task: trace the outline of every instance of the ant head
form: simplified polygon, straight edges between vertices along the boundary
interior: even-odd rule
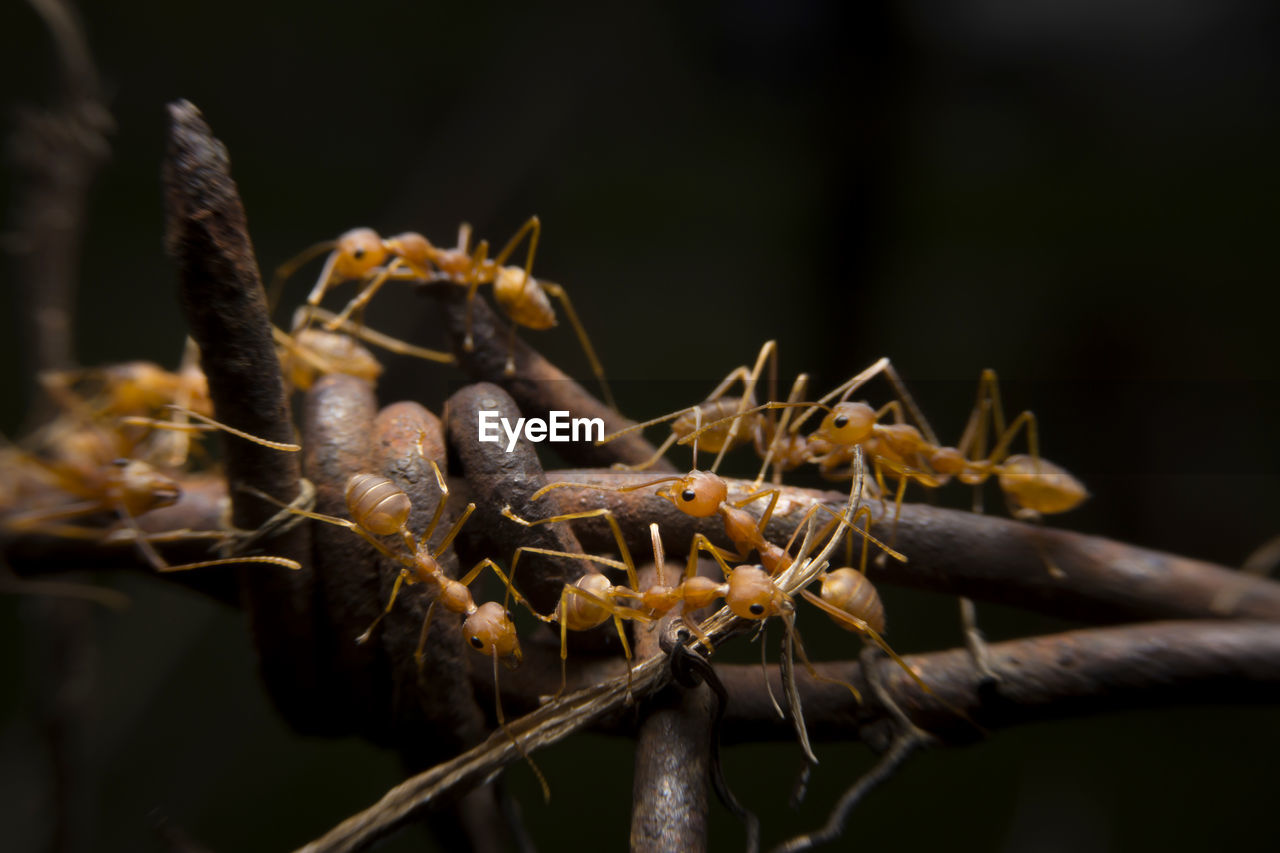
[[[505,658],[512,657],[518,662],[522,656],[515,628],[508,614],[499,603],[491,601],[482,604],[464,622],[463,629],[467,644],[477,651],[491,657]]]
[[[349,513],[355,522],[375,535],[391,535],[405,528],[411,509],[411,503],[407,495],[386,478],[367,473],[359,473],[352,476],[347,483],[345,497]]]
[[[370,228],[357,228],[346,232],[337,239],[335,250],[334,272],[339,278],[352,279],[362,278],[386,260],[388,252],[378,234]]]
[[[739,617],[757,621],[763,620],[778,614],[783,608],[783,602],[787,599],[779,591],[769,574],[759,566],[741,566],[734,569],[727,582],[728,588],[725,598],[726,605]]]
[[[865,403],[853,403],[846,402],[835,405],[824,419],[814,435],[821,439],[840,446],[853,446],[865,441],[871,434],[877,419],[875,411]]]
[[[728,488],[724,480],[714,473],[695,470],[659,491],[659,495],[669,500],[682,512],[692,517],[709,517],[716,513],[720,505],[727,497]]]

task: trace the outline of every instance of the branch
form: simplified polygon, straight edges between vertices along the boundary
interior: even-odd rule
[[[63,0],[29,0],[53,36],[62,72],[57,105],[47,109],[25,109],[20,112],[10,142],[10,154],[17,176],[12,232],[6,239],[6,248],[15,260],[15,278],[21,304],[20,315],[29,321],[19,324],[30,387],[32,424],[50,415],[49,401],[42,399],[36,379],[39,371],[68,369],[74,364],[73,308],[89,190],[94,176],[110,152],[106,136],[114,130],[114,122],[102,98],[98,76],[77,13]]]
[[[630,845],[632,853],[678,849],[689,851],[705,850],[707,841],[708,783],[711,772],[712,727],[711,692],[707,686],[691,687],[675,683],[644,705],[636,739]],[[660,647],[660,639],[673,622],[668,618],[635,628],[636,659],[644,660],[665,654]],[[641,572],[642,583],[656,582],[656,571],[650,567]]]
[[[271,332],[264,295],[238,191],[230,175],[228,154],[191,103],[182,101],[170,105],[171,128],[163,175],[166,204],[166,246],[179,267],[180,299],[193,338],[197,341],[217,419],[238,429],[273,441],[288,442],[293,438],[292,421]],[[311,601],[313,576],[305,566],[310,540],[309,527],[300,525],[268,541],[273,554],[305,562],[301,571],[257,564],[240,573],[243,602],[251,620],[263,675],[277,705],[289,720],[304,721],[316,693],[321,662],[317,660]],[[244,493],[242,486],[255,488],[286,504],[298,495],[300,471],[297,457],[233,438],[224,442],[226,475],[232,507],[232,523],[240,529],[254,530],[277,512],[277,507]]]
[[[906,657],[906,662],[933,690],[927,694],[892,662],[881,662],[879,675],[887,695],[919,726],[944,745],[964,745],[989,732],[1022,723],[1127,709],[1205,702],[1273,702],[1280,698],[1280,626],[1268,623],[1169,622],[1118,628],[1092,629],[992,645],[992,660],[1000,677],[999,697],[988,698],[979,688],[980,676],[964,649]],[[380,801],[301,849],[300,853],[361,850],[412,817],[420,809],[450,790],[467,787],[520,757],[510,740],[498,732],[478,747],[391,790]],[[547,705],[512,724],[513,730],[529,753],[602,720],[601,731],[628,733],[632,724],[615,715],[626,703],[626,678],[618,676]],[[812,736],[821,740],[861,739],[874,746],[887,746],[891,715],[878,704],[858,705],[844,687],[814,681],[801,674],[798,684]],[[791,724],[777,717],[763,687],[758,666],[722,665],[715,668],[728,691],[726,734],[739,742],[793,739]],[[666,660],[653,657],[636,668],[632,688],[638,699],[649,695],[663,683]],[[858,662],[817,664],[819,674],[849,681],[867,696],[874,696]],[[775,694],[782,688],[776,670],[769,671]]]
[[[909,558],[905,564],[890,560],[868,566],[868,576],[882,582],[1012,604],[1059,617],[1102,623],[1136,619],[1203,618],[1280,619],[1280,583],[1205,562],[1083,534],[974,513],[909,503],[903,505],[894,543]],[[718,519],[693,520],[647,489],[624,493],[564,488],[546,495],[560,513],[607,506],[619,520],[631,548],[646,547],[648,522],[659,522],[667,550],[678,554],[699,530],[721,545],[729,545]],[[838,493],[780,486],[781,497],[766,536],[783,545],[812,501],[820,500],[836,510],[847,498]],[[564,470],[551,473],[548,479],[614,488],[653,479],[645,473],[590,470]],[[574,526],[587,550],[610,547],[611,537],[605,524],[590,520]],[[886,541],[891,535],[892,507],[868,503],[876,517],[871,532]],[[751,493],[746,481],[729,480],[731,498]],[[1045,565],[1046,554],[1064,575],[1055,577]],[[1236,592],[1223,607],[1222,591]]]
[[[906,503],[902,507],[895,547],[908,556],[908,562],[868,566],[868,573],[876,582],[957,594],[1029,608],[1050,615],[1101,623],[1137,620],[1212,618],[1280,620],[1280,582],[1214,564],[1088,535],[956,510]],[[632,552],[643,553],[649,548],[647,526],[653,520],[660,524],[667,553],[684,554],[694,533],[699,531],[721,544],[728,545],[718,521],[691,519],[648,490],[624,493],[566,489],[553,490],[542,499],[547,514],[607,507],[615,514]],[[9,545],[14,566],[26,573],[60,570],[64,553],[87,554],[83,543],[22,537]],[[777,512],[766,533],[772,541],[785,544],[801,511],[815,496],[835,508],[845,497],[832,493],[783,486]],[[176,509],[146,514],[139,521],[146,530],[163,530],[167,524],[196,529],[216,529],[217,519],[211,497],[178,516]],[[550,470],[546,479],[612,487],[646,480],[645,474],[592,469]],[[598,519],[574,522],[575,537],[591,552],[616,549],[608,525]],[[1056,578],[1046,570],[1037,542],[1046,549],[1065,576]],[[453,482],[458,501],[481,499],[464,481]],[[518,534],[510,540],[489,540],[492,550],[509,554],[519,540]],[[747,493],[747,481],[728,479],[732,495]],[[878,535],[889,535],[882,510],[872,530]],[[143,567],[127,552],[121,558]]]

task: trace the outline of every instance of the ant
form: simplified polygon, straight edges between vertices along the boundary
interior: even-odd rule
[[[616,519],[608,508],[566,514],[530,521],[517,516],[508,504],[501,512],[505,517],[525,527],[581,519],[602,517],[610,524],[623,562],[600,556],[527,546],[520,546],[514,553],[510,569],[513,578],[521,555],[527,552],[583,560],[588,563],[588,570],[574,582],[564,586],[555,609],[550,615],[541,614],[526,603],[525,605],[536,618],[546,623],[559,625],[561,637],[561,685],[557,697],[564,691],[566,683],[567,633],[592,630],[612,618],[627,662],[628,695],[630,691],[633,658],[622,623],[623,619],[646,622],[650,620],[646,613],[615,603],[615,599],[625,596],[636,597],[639,584],[633,561]],[[629,586],[615,586],[595,565],[601,565],[626,570]]]
[[[496,720],[536,775],[548,801],[551,793],[545,777],[508,728],[501,703],[498,663],[514,669],[523,658],[515,626],[506,605],[511,597],[528,608],[527,602],[496,563],[485,557],[457,581],[447,575],[439,562],[477,506],[470,502],[435,549],[428,544],[443,516],[450,492],[438,464],[429,459],[441,496],[429,524],[420,537],[407,528],[412,506],[409,496],[388,478],[370,473],[356,473],[349,478],[344,494],[350,520],[298,508],[288,508],[291,513],[353,530],[380,553],[401,565],[385,608],[355,641],[358,645],[368,642],[380,621],[391,612],[403,585],[421,582],[435,587],[436,593],[427,609],[414,657],[421,673],[431,619],[438,603],[449,611],[464,616],[462,631],[468,645],[493,661]],[[488,566],[505,584],[507,601],[476,603],[469,587]],[[379,537],[400,536],[405,550],[389,548]]]
[[[975,488],[975,509],[980,509],[978,488],[994,473],[1013,516],[1022,519],[1039,519],[1041,515],[1069,511],[1088,497],[1084,486],[1064,469],[1040,456],[1036,419],[1028,410],[1006,425],[995,372],[987,368],[980,377],[977,399],[957,447],[941,446],[887,359],[882,358],[808,408],[791,426],[796,430],[813,412],[823,408],[828,412],[809,440],[820,468],[825,473],[833,470],[859,447],[871,456],[883,494],[883,469],[898,478],[893,527],[894,531],[908,480],[933,488],[940,487],[953,477]],[[985,679],[994,678],[977,624],[973,601],[961,598],[961,617],[967,645]],[[877,410],[864,403],[847,401],[852,392],[878,373],[885,373],[900,398]],[[1020,431],[1026,429],[1029,454],[1009,455],[1008,450]],[[983,457],[989,427],[997,437],[992,451]],[[921,428],[901,422],[904,405]],[[879,423],[892,410],[899,422],[889,425]],[[1061,571],[1042,553],[1051,574],[1060,575]],[[769,403],[765,406],[780,407],[794,404]],[[697,440],[696,432],[683,440]]]
[[[710,470],[716,471],[727,450],[749,441],[765,463],[755,481],[758,488],[772,460],[774,467],[774,484],[780,484],[782,472],[807,462],[807,446],[803,439],[796,440],[785,430],[791,413],[788,409],[779,423],[773,410],[754,418],[745,414],[755,406],[754,392],[766,364],[769,368],[769,392],[771,400],[777,389],[777,344],[772,339],[762,346],[752,369],[742,365],[731,371],[701,403],[624,429],[603,438],[596,444],[605,444],[625,434],[671,420],[671,433],[650,459],[636,465],[615,464],[615,468],[623,470],[644,470],[656,463],[677,441],[681,442],[705,423],[718,425],[700,432],[702,447],[718,454]],[[804,395],[808,384],[808,374],[800,374],[795,380],[787,400],[793,404]],[[742,395],[728,398],[727,393],[737,381],[742,383]]]
[[[181,489],[178,483],[143,460],[120,458],[105,463],[86,456],[71,459],[49,460],[17,450],[17,455],[4,460],[8,463],[21,465],[28,476],[48,478],[58,491],[83,499],[56,506],[11,514],[4,521],[4,528],[10,531],[34,530],[60,536],[97,538],[102,535],[99,529],[57,523],[105,512],[114,513],[133,532],[133,540],[149,563],[160,573],[242,563],[263,563],[299,569],[301,564],[291,559],[269,556],[243,556],[171,565],[164,560],[138,524],[137,518],[150,511],[175,504],[181,496]]]
[[[199,366],[199,352],[193,340],[187,338],[182,363],[174,373],[151,362],[137,361],[87,369],[44,372],[38,377],[43,390],[67,415],[74,431],[88,423],[109,423],[120,442],[116,455],[141,457],[175,469],[185,464],[190,451],[189,440],[181,433],[162,436],[128,434],[117,428],[121,424],[144,424],[171,405],[177,413],[187,409],[208,417],[214,413],[206,378]],[[69,420],[57,417],[40,431],[36,440],[56,443]],[[175,414],[174,423],[185,423],[185,414]]]
[[[182,368],[174,374],[146,361],[85,370],[44,373],[40,381],[49,394],[65,411],[33,435],[34,452],[11,446],[0,460],[18,489],[31,492],[51,486],[58,503],[7,515],[3,525],[10,530],[31,530],[67,537],[100,539],[100,529],[61,523],[101,513],[113,513],[129,528],[141,553],[157,571],[168,572],[239,563],[265,563],[300,569],[297,561],[278,557],[235,557],[169,566],[151,543],[154,538],[143,532],[136,519],[145,513],[177,503],[182,493],[178,483],[159,469],[160,462],[183,464],[187,458],[188,443],[174,446],[178,460],[161,452],[165,445],[144,446],[145,439],[125,430],[129,425],[184,432],[215,428],[280,451],[297,452],[299,445],[269,441],[230,427],[200,412],[171,401],[184,400],[212,413],[206,381],[197,364],[198,352],[189,338]],[[164,411],[178,412],[182,420],[161,420],[151,416]],[[189,424],[188,417],[203,423]],[[6,502],[16,505],[13,495]]]
[[[471,250],[471,226],[463,222],[459,228],[457,244],[454,248],[437,247],[422,235],[412,231],[383,239],[370,228],[359,228],[346,232],[335,241],[316,244],[277,269],[273,290],[301,265],[325,251],[330,252],[319,277],[305,303],[314,310],[332,286],[346,280],[367,280],[359,294],[338,314],[326,323],[326,329],[333,332],[357,310],[362,309],[389,279],[423,282],[443,280],[467,287],[464,350],[474,350],[472,305],[481,284],[493,284],[494,298],[513,323],[509,336],[506,372],[509,376],[515,372],[514,355],[515,325],[545,331],[558,323],[549,298],[556,298],[563,307],[610,407],[617,408],[602,367],[566,290],[558,284],[534,279],[531,273],[541,229],[540,218],[531,216],[493,259],[488,258],[489,244],[483,239]],[[505,266],[506,262],[527,235],[529,243],[524,266]]]
[[[839,468],[859,446],[867,452],[876,468],[877,481],[884,490],[882,470],[899,479],[896,502],[900,506],[907,481],[916,481],[927,488],[938,488],[953,476],[968,484],[979,485],[994,473],[1015,517],[1025,518],[1068,511],[1088,497],[1083,485],[1065,470],[1040,456],[1036,419],[1028,410],[1006,425],[994,371],[985,370],[980,378],[978,399],[958,447],[942,446],[887,359],[883,358],[814,403],[770,402],[730,417],[742,417],[755,411],[803,406],[808,408],[789,427],[794,434],[816,410],[828,412],[808,440],[812,457],[824,474],[844,474]],[[883,373],[893,385],[899,397],[877,410],[862,402],[847,402],[851,393],[871,378]],[[970,444],[977,444],[979,456],[986,437],[987,418],[998,439],[987,458],[969,458]],[[1029,454],[1008,454],[1009,448],[1021,430],[1026,429]],[[680,443],[696,441],[701,433],[697,430],[680,439]],[[702,425],[703,432],[721,427],[723,420]],[[902,421],[904,407],[919,426]],[[892,412],[897,422],[884,425],[881,420]]]

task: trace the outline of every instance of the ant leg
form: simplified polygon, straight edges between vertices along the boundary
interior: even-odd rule
[[[361,311],[377,293],[389,278],[399,269],[404,266],[404,262],[401,258],[396,257],[371,279],[357,295],[351,299],[340,313],[326,323],[324,328],[328,331],[335,331],[352,316],[354,312]]]
[[[687,580],[697,575],[697,565],[700,553],[705,552],[711,555],[719,565],[725,578],[729,578],[733,571],[726,561],[727,552],[715,545],[703,534],[697,533],[692,540],[684,577]]]
[[[526,220],[498,254],[494,258],[494,266],[499,267],[503,266],[525,236],[529,235],[530,241],[526,256],[525,271],[526,279],[530,276],[532,265],[536,254],[537,246],[540,236],[540,218],[534,214]]]
[[[402,568],[396,578],[391,595],[384,609],[363,633],[356,638],[356,643],[361,645],[369,640],[375,627],[391,610],[398,595],[401,587],[405,580],[409,578],[409,572],[407,568]]]
[[[394,354],[408,356],[445,364],[456,364],[456,357],[449,353],[423,348],[382,333],[362,325],[358,326],[347,319],[336,323],[336,329]],[[331,324],[337,320],[337,315],[318,306],[312,307],[303,306],[300,311],[305,310],[315,319]]]
[[[335,241],[334,248],[329,254],[327,258],[315,285],[305,301],[309,305],[314,306],[319,305],[328,289],[338,281],[334,275],[337,260],[339,256]],[[302,329],[294,328],[292,333],[296,334]]]
[[[810,677],[817,681],[842,686],[849,690],[857,702],[862,703],[862,695],[854,685],[841,679],[823,675],[818,672],[807,655],[798,631],[791,627],[794,632],[794,639],[795,649],[798,653]]]
[[[788,402],[770,402],[748,408],[738,413],[713,420],[706,423],[700,423],[694,431],[680,438],[677,444],[684,445],[693,443],[704,433],[730,421],[739,420],[744,417],[758,412],[779,409],[798,408],[815,409],[827,409],[826,405],[803,402],[796,403]],[[696,410],[696,407],[691,407],[690,411]],[[794,431],[795,424],[792,425]]]
[[[543,290],[560,302],[578,338],[581,347],[601,388],[605,401],[610,408],[617,410],[617,404],[606,378],[604,369],[589,339],[588,333],[579,318],[565,289],[559,284],[543,281],[541,285]]]
[[[893,366],[886,361],[883,372],[892,386],[897,397],[904,405],[929,443],[934,446],[938,445],[937,436]]]
[[[467,292],[465,300],[465,316],[463,349],[469,353],[474,350],[473,330],[473,303],[477,295],[479,286],[484,280],[481,274],[481,270],[487,262],[488,246],[487,240],[481,240],[471,258],[470,267],[464,277],[464,282],[467,287]],[[470,235],[470,227],[464,223],[460,229],[459,240],[463,239],[462,227],[466,228],[466,237],[469,242]]]
[[[498,655],[491,655],[493,662],[494,690],[496,719],[503,731],[516,749],[528,764],[538,780],[544,797],[544,801],[549,803],[551,796],[549,784],[543,773],[533,761],[531,757],[516,738],[506,722],[501,703],[499,681]]]
[[[530,500],[536,500],[553,489],[573,487],[597,491],[624,493],[639,490],[663,483],[673,482],[681,479],[681,476],[668,476],[643,483],[624,486],[606,486],[568,481],[553,482],[546,485],[533,494]]]
[[[889,358],[882,357],[870,366],[823,396],[816,403],[811,405],[796,419],[791,428],[793,432],[797,432],[802,424],[817,411],[824,408],[830,408],[827,404],[839,397],[841,403],[858,388],[890,366]]]
[[[977,623],[975,604],[971,598],[961,596],[959,600],[960,614],[965,645],[971,659],[979,675],[979,689],[998,683],[999,677],[992,667],[989,647]]]
[[[181,413],[200,422],[206,426],[201,426],[136,416],[129,416],[119,419],[122,424],[149,426],[156,429],[167,429],[188,432],[212,429],[220,430],[265,447],[286,452],[297,452],[301,450],[301,446],[297,444],[267,440],[242,431],[196,412],[170,403],[165,408],[172,411]]]
[[[495,270],[500,269],[527,233],[530,237],[528,249],[521,282],[522,291],[534,281],[531,272],[540,234],[540,220],[536,215],[530,217],[508,242],[494,260]],[[509,329],[507,363],[505,369],[507,376],[515,373],[514,352],[517,322],[512,317]],[[584,344],[593,362],[593,368],[600,365],[594,358],[594,354],[590,349],[589,341]],[[576,323],[576,328],[581,329],[580,323]],[[572,306],[567,310],[572,311]]]
[[[562,605],[567,608],[567,596],[574,595],[583,598],[589,602],[608,611],[614,623],[627,663],[627,691],[630,696],[632,677],[632,655],[622,622],[623,617],[634,621],[648,622],[653,621],[648,615],[636,609],[618,605],[613,601],[599,596],[589,591],[573,585],[566,585],[562,593]],[[562,691],[564,686],[563,681],[563,670],[564,662],[567,657],[567,645],[562,644]],[[561,622],[563,637],[567,619]]]
[[[292,514],[347,528],[359,535],[384,556],[412,569],[416,566],[411,556],[393,551],[364,528],[350,520],[320,513],[285,504],[257,489],[241,485],[242,490],[276,505]]]
[[[675,443],[679,436],[673,431],[664,441],[650,458],[634,465],[618,462],[610,466],[616,470],[638,471],[646,470],[656,464]],[[635,428],[630,428],[600,441],[596,444],[601,444],[626,432],[631,432]]]
[[[808,374],[801,373],[796,377],[786,401],[789,405],[784,411],[782,417],[777,423],[773,425],[774,409],[768,409],[772,437],[766,453],[760,453],[761,448],[757,447],[757,451],[763,458],[762,466],[753,484],[752,489],[758,489],[763,480],[776,451],[781,436],[788,433],[788,425],[795,406],[807,391],[809,378]],[[780,486],[783,470],[781,462],[776,462],[772,482],[775,486]]]
[[[847,630],[859,633],[877,645],[927,693],[933,696],[933,691],[907,663],[890,647],[880,634],[873,629],[867,622],[838,608],[807,590],[801,590],[801,595],[812,604],[820,609]]]
[[[160,572],[172,572],[225,565],[232,565],[248,563],[260,563],[280,566],[296,570],[301,569],[301,563],[293,559],[273,556],[241,556],[174,565],[165,565],[156,569]]]
[[[451,528],[449,532],[432,553],[432,556],[438,559],[452,543],[471,514],[475,511],[476,507],[475,503],[469,503],[467,507]],[[444,496],[438,503],[436,513],[421,541],[425,543],[433,532],[447,498],[447,491]]]
[[[289,260],[277,267],[266,292],[269,312],[273,312],[279,300],[284,284],[299,268],[325,252],[332,252],[336,247],[336,241],[330,240],[317,243],[299,253]]]
[[[1025,427],[1027,435],[1027,442],[1030,455],[1038,469],[1040,461],[1038,442],[1038,433],[1036,419],[1033,413],[1029,411],[1022,411],[1009,425],[1007,429],[1002,432],[998,441],[986,461],[992,465],[997,465],[1010,455],[1008,451],[1019,430]]]
[[[737,437],[743,414],[749,406],[766,363],[770,366],[770,374],[776,386],[777,358],[777,341],[771,340],[763,344],[753,367],[743,379],[743,393],[740,399],[738,410],[732,417],[730,429],[710,470],[716,471],[725,454]],[[735,373],[743,369],[739,368]]]
[[[515,515],[507,505],[501,512],[505,517],[527,527],[543,524],[589,518],[604,518],[610,526],[624,564],[631,588],[639,590],[638,579],[633,560],[615,516],[609,509],[603,508],[559,515],[533,521],[528,521]]]
[[[758,522],[756,530],[761,537],[771,518],[781,494],[780,489],[770,489],[754,493],[745,498],[730,504],[736,508],[742,508],[768,495],[769,501],[764,512]]]
[[[515,562],[513,561],[511,577],[508,577],[494,561],[488,558],[484,558],[464,576],[458,581],[467,587],[473,582],[483,568],[487,567],[491,569],[503,583],[506,591],[504,598],[504,610],[506,610],[510,599],[514,599],[537,617],[543,619],[532,607],[525,597],[518,592],[514,585],[514,570]]]
[[[429,633],[429,628],[435,608],[439,600],[438,596],[431,601],[426,614],[420,634],[419,642],[414,653],[414,659],[420,675],[422,674],[425,660],[425,648]]]

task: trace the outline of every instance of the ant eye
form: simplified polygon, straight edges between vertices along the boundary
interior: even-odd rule
[[[125,458],[118,458],[113,460],[112,464],[116,466],[121,468],[125,467],[129,464],[129,460]]]
[[[362,248],[358,248],[352,253],[352,257],[357,261],[362,260],[365,254],[365,250]]]
[[[477,636],[473,636],[470,638],[470,642],[473,647],[478,650],[483,650],[484,646],[483,641]]]
[[[842,414],[837,416],[833,421],[834,426],[839,429],[844,428],[848,423],[848,417]]]
[[[750,613],[757,616],[762,615],[765,611],[765,607],[761,604],[757,603],[749,606]]]
[[[685,489],[681,495],[681,499],[686,502],[691,502],[695,500],[697,496],[695,491],[692,489]]]

